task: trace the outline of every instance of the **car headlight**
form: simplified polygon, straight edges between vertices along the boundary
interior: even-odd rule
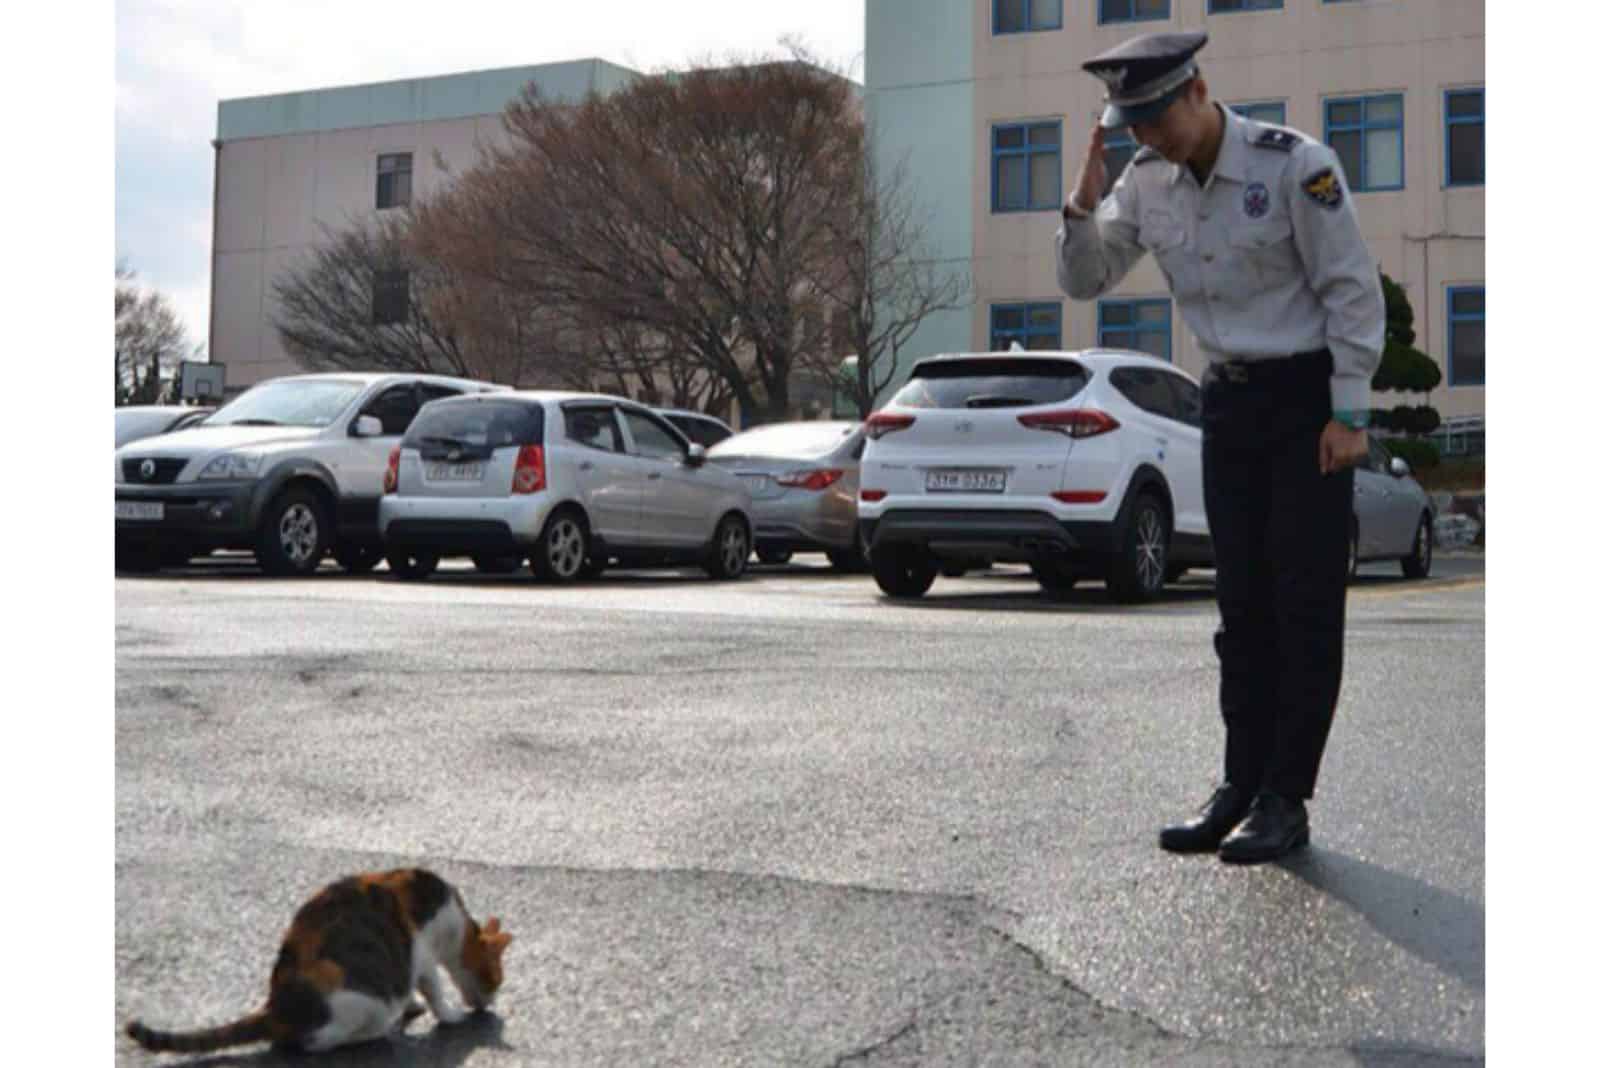
[[[215,457],[206,464],[197,477],[201,480],[240,480],[256,478],[259,474],[263,459],[262,454],[236,453],[225,453]]]

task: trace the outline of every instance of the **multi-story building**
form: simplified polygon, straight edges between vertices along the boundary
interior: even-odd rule
[[[1347,174],[1362,229],[1381,269],[1405,288],[1415,313],[1416,347],[1434,357],[1445,375],[1430,401],[1446,418],[1483,415],[1485,372],[1485,16],[1483,0],[867,0],[865,79],[879,170],[904,159],[928,221],[930,255],[972,278],[971,306],[928,319],[908,347],[912,357],[943,351],[1005,349],[1014,339],[1034,348],[1124,346],[1150,351],[1198,374],[1205,359],[1178,316],[1157,265],[1147,256],[1112,293],[1092,304],[1067,300],[1056,284],[1053,241],[1062,208],[1101,108],[1104,86],[1081,70],[1081,62],[1139,33],[1204,29],[1210,41],[1196,58],[1214,98],[1255,117],[1291,125],[1336,148]],[[1125,134],[1108,142],[1111,167],[1120,170],[1135,148]]]

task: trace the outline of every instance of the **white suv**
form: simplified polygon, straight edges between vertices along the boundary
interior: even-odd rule
[[[379,523],[391,569],[403,578],[426,578],[442,556],[469,555],[481,571],[514,571],[526,556],[536,577],[560,583],[597,575],[613,560],[625,566],[699,565],[717,580],[743,575],[752,546],[750,496],[735,475],[705,461],[705,452],[650,409],[611,395],[518,391],[426,405],[389,459]]]
[[[916,597],[925,593],[938,573],[983,560],[1027,562],[1046,592],[1064,591],[1082,577],[1101,576],[1119,600],[1147,600],[1189,566],[1212,566],[1212,551],[1202,494],[1200,388],[1192,378],[1170,364],[1135,352],[1097,351],[949,355],[922,360],[890,402],[866,421],[869,442],[861,466],[859,524],[879,586],[892,597]]]

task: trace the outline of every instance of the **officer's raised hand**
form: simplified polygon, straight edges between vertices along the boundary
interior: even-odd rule
[[[1322,474],[1326,475],[1360,463],[1368,454],[1367,432],[1363,429],[1354,429],[1336,420],[1330,420],[1322,433],[1319,445],[1319,465]]]
[[[1070,203],[1086,212],[1093,211],[1103,196],[1109,181],[1104,142],[1105,130],[1097,124],[1093,129],[1087,152],[1079,171]]]

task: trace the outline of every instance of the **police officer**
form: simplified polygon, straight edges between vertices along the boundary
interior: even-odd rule
[[[1056,236],[1058,281],[1071,298],[1094,299],[1116,286],[1147,250],[1153,254],[1208,363],[1203,382],[1203,493],[1215,552],[1221,626],[1214,641],[1221,667],[1220,701],[1226,730],[1223,783],[1190,821],[1162,829],[1160,846],[1173,852],[1217,852],[1225,862],[1254,863],[1278,857],[1310,840],[1307,812],[1339,692],[1342,668],[1346,569],[1355,465],[1365,457],[1370,380],[1382,354],[1385,320],[1378,274],[1364,243],[1339,162],[1331,149],[1294,130],[1247,120],[1211,100],[1193,56],[1207,42],[1204,32],[1139,35],[1082,65],[1107,87],[1106,103]],[[1141,147],[1108,192],[1103,131],[1128,126]]]

